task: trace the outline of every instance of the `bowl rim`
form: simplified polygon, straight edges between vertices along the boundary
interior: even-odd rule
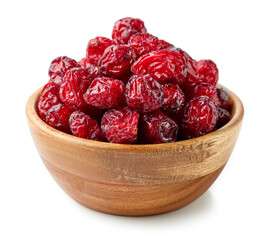
[[[44,122],[39,116],[37,112],[37,102],[39,98],[41,92],[44,86],[37,89],[29,98],[26,104],[26,112],[27,120],[31,123],[33,127],[37,128],[41,131],[46,133],[58,139],[65,141],[71,142],[74,144],[78,144],[81,146],[93,148],[104,149],[127,151],[167,150],[169,148],[173,148],[180,145],[191,144],[204,140],[206,138],[213,137],[214,135],[223,134],[228,131],[235,126],[240,123],[243,118],[244,114],[244,107],[241,101],[238,96],[227,88],[220,84],[216,85],[220,87],[227,91],[229,95],[229,100],[232,106],[231,119],[227,124],[220,128],[214,131],[199,137],[174,142],[170,143],[152,144],[123,144],[104,142],[91,140],[78,137],[72,135],[53,128]]]

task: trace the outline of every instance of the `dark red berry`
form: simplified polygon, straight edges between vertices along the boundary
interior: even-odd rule
[[[161,45],[161,49],[166,49],[175,48],[173,47],[175,46],[170,43],[164,40],[159,40]]]
[[[223,88],[219,87],[216,87],[218,99],[219,99],[219,107],[225,109],[225,110],[229,110],[230,109],[229,96],[227,92],[227,90],[226,92]]]
[[[37,107],[40,118],[44,121],[45,121],[47,114],[48,110],[53,106],[58,104],[61,103],[60,97],[59,96],[59,92],[58,90],[53,83],[47,83],[44,87],[40,95]]]
[[[63,103],[67,104],[68,105],[74,109],[78,109],[82,110],[87,105],[83,97],[84,94],[88,88],[92,80],[87,71],[81,68],[74,68],[67,71],[63,79],[62,86],[61,84],[60,91],[60,97]]]
[[[144,55],[137,60],[132,66],[132,72],[137,75],[143,75],[150,74],[153,79],[157,80],[160,84],[164,84],[170,82],[177,83],[175,84],[181,85],[185,79],[187,74],[187,70],[184,58],[178,53],[174,51],[170,50],[158,50],[160,51],[155,51]]]
[[[100,128],[97,121],[91,118],[87,115],[85,113],[78,111],[74,111],[71,115],[69,119],[69,123],[71,132],[75,136],[87,139],[99,141],[103,141],[104,137]]]
[[[89,75],[93,78],[101,77],[102,76],[99,70],[99,67],[96,65],[89,62],[87,58],[83,58],[79,61],[79,65],[87,71]]]
[[[225,125],[225,124],[229,122],[230,118],[230,113],[226,110],[222,108],[218,108],[217,111],[218,120],[216,125],[215,129],[218,129]]]
[[[131,66],[134,61],[136,56],[134,51],[130,46],[126,45],[112,45],[107,48],[106,49],[103,54],[99,61],[99,67],[101,72],[104,76],[111,77],[119,79],[124,77],[130,74],[131,72]]]
[[[109,142],[116,143],[125,143],[129,144],[137,142],[138,124],[139,117],[139,113],[133,110],[128,107],[122,107],[124,108],[113,109],[109,109],[103,116],[101,124],[101,128],[106,138]]]
[[[216,85],[218,81],[218,70],[216,64],[211,60],[201,60],[197,62],[197,69],[196,74],[198,79],[202,81],[204,83],[208,83],[214,86],[216,86]]]
[[[183,121],[183,125],[182,123],[184,135],[187,138],[192,138],[200,136],[208,133],[212,131],[213,131],[217,121],[217,109],[210,98],[204,97],[199,97],[192,99],[186,106],[184,112]]]
[[[138,33],[146,33],[147,31],[142,20],[128,17],[119,20],[115,22],[113,29],[112,36],[113,40],[117,43],[115,44],[127,44],[130,37],[135,34]]]
[[[158,38],[148,33],[138,33],[136,34],[131,36],[128,42],[128,43],[134,50],[137,55],[137,57],[139,57],[150,52],[162,49],[163,46]]]
[[[111,40],[107,38],[103,37],[97,37],[93,39],[91,39],[88,43],[86,53],[86,55],[87,61],[93,64],[97,65],[99,60],[103,53],[105,49],[109,46],[114,44],[115,43]]]
[[[68,70],[72,68],[79,67],[79,64],[73,59],[69,58],[66,56],[61,56],[63,57],[58,57],[53,60],[49,68],[49,73],[50,81],[52,82],[59,88],[62,82],[62,80],[64,76],[67,71]]]
[[[64,104],[58,103],[60,104],[54,105],[52,106],[47,113],[46,119],[45,122],[52,127],[59,130],[64,132],[69,133],[70,129],[69,128],[69,118],[73,110],[68,106]]]
[[[142,113],[144,113],[156,110],[161,108],[163,104],[163,93],[161,87],[161,86],[158,82],[154,80],[148,75],[140,76],[134,75],[130,80],[127,85],[126,88],[126,94],[125,92],[126,100],[128,106]]]
[[[124,98],[125,86],[123,82],[115,79],[104,77],[100,78],[96,78],[94,79],[84,95],[84,99],[86,103],[91,105],[102,109],[113,108],[117,107],[120,102],[124,101]]]
[[[173,142],[177,140],[178,128],[178,127],[177,123],[168,116],[161,111],[159,110],[154,112],[148,113],[142,116],[141,123],[141,128],[140,130],[142,138],[145,144],[146,143],[155,143],[153,144],[164,143]]]
[[[205,83],[200,83],[202,84],[197,85],[194,90],[192,98],[203,96],[203,97],[207,97],[211,99],[216,107],[220,106],[219,105],[219,99],[218,99],[216,87],[213,86],[209,84]]]

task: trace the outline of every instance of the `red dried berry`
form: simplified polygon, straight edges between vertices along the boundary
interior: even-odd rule
[[[98,78],[94,79],[84,95],[84,99],[86,103],[91,105],[102,109],[113,108],[117,107],[119,103],[123,101],[124,99],[125,86],[123,82],[115,79],[104,77],[100,78]]]
[[[72,112],[72,109],[68,106],[64,104],[58,103],[60,104],[54,105],[52,106],[47,113],[46,119],[45,122],[52,127],[59,130],[64,132],[69,133],[70,129],[69,128],[69,118]]]
[[[40,95],[37,106],[39,115],[42,120],[45,121],[47,114],[48,110],[53,106],[58,104],[61,103],[58,90],[53,83],[47,83],[44,87]]]
[[[60,97],[63,103],[67,104],[68,105],[74,109],[78,109],[83,110],[83,108],[87,105],[83,97],[84,94],[88,88],[92,80],[89,75],[87,71],[81,68],[74,68],[67,71],[63,79],[62,86],[61,84],[60,91]]]
[[[96,65],[89,62],[87,58],[83,58],[79,61],[79,65],[87,71],[89,75],[93,78],[101,77],[102,76],[99,70],[99,67]]]
[[[105,49],[109,46],[114,44],[115,43],[111,40],[107,38],[103,37],[97,37],[93,39],[91,39],[88,43],[86,53],[86,57],[88,62],[93,64],[97,65],[99,60],[103,53]]]
[[[173,142],[177,140],[178,128],[178,127],[177,123],[168,116],[161,111],[159,110],[154,112],[148,113],[142,116],[141,123],[141,128],[140,130],[142,138],[145,144],[146,143],[155,143],[153,144],[164,143]]]
[[[138,111],[144,113],[156,110],[161,108],[163,104],[163,93],[161,87],[161,86],[158,82],[154,80],[148,75],[140,76],[134,75],[127,84],[125,96],[126,96],[126,101],[129,107]]]
[[[54,59],[51,63],[49,68],[49,72],[50,82],[52,82],[59,88],[62,82],[62,80],[64,76],[67,71],[68,70],[72,68],[79,67],[79,64],[73,59],[69,58],[66,56],[61,56],[63,57],[58,57]]]
[[[134,61],[136,56],[134,51],[130,46],[126,45],[112,45],[107,48],[106,49],[103,54],[99,61],[99,67],[101,72],[104,76],[111,77],[119,79],[124,77],[130,74],[131,72],[131,66]]]
[[[163,94],[164,94],[162,110],[168,114],[174,116],[172,115],[177,115],[183,110],[185,102],[185,97],[183,92],[179,86],[174,84],[166,84],[162,86]]]
[[[161,49],[169,49],[174,48],[174,45],[164,40],[159,40],[161,45]]]
[[[183,56],[176,52],[171,50],[158,50],[160,51],[155,51],[144,55],[137,60],[132,66],[132,72],[137,75],[143,75],[150,74],[153,79],[157,80],[160,84],[164,84],[170,82],[177,83],[175,84],[181,85],[185,79],[187,74],[187,70]]]
[[[193,98],[203,96],[203,97],[207,97],[211,99],[216,107],[220,106],[219,105],[219,99],[218,99],[216,87],[213,86],[209,84],[205,83],[198,84],[195,88],[192,96]]]
[[[112,36],[113,40],[117,43],[115,44],[127,44],[130,37],[135,34],[138,33],[146,33],[147,31],[142,20],[128,17],[119,20],[115,22],[113,29]]]
[[[116,143],[128,143],[126,144],[136,143],[137,140],[138,128],[139,113],[133,110],[128,107],[122,107],[124,108],[113,109],[109,109],[103,116],[101,124],[101,128],[106,138],[109,142]]]
[[[210,98],[204,97],[199,97],[192,99],[186,106],[184,111],[183,122],[182,124],[183,128],[184,136],[187,138],[192,138],[200,136],[208,133],[212,131],[213,131],[217,121],[217,109]]]
[[[131,36],[128,42],[128,43],[134,50],[137,55],[137,57],[139,57],[150,52],[162,49],[162,45],[159,39],[156,37],[148,33],[138,33],[136,34]]]
[[[104,137],[100,128],[97,121],[89,117],[89,116],[84,113],[79,111],[74,111],[71,115],[69,119],[69,123],[71,132],[75,136],[87,139],[99,141],[104,141]]]
[[[218,70],[216,64],[211,60],[201,60],[197,62],[197,69],[196,74],[198,79],[202,81],[200,82],[207,83],[208,83],[214,86],[216,86],[216,85],[218,81]]]
[[[219,107],[225,109],[225,110],[229,110],[230,109],[229,96],[227,92],[227,90],[226,92],[223,88],[219,87],[216,87],[218,99],[219,99]]]
[[[230,118],[230,113],[226,110],[222,108],[218,108],[217,111],[218,120],[216,125],[215,129],[218,129],[225,125],[225,124],[229,122]]]

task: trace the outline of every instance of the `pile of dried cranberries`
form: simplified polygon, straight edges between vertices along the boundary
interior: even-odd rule
[[[227,92],[223,89],[215,86],[218,80],[218,70],[216,64],[210,60],[204,60],[196,61],[181,49],[148,33],[142,20],[127,17],[119,20],[115,23],[112,34],[112,40],[104,37],[97,37],[89,41],[86,50],[86,57],[77,62],[73,59],[66,57],[59,57],[53,60],[49,68],[49,81],[44,87],[38,102],[38,110],[40,118],[51,126],[61,131],[72,134],[78,137],[94,140],[128,144],[139,143],[166,143],[201,136],[221,127],[230,120],[230,106]]]

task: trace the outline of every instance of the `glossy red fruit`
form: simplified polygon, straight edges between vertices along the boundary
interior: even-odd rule
[[[52,127],[61,131],[68,133],[70,132],[69,125],[69,118],[73,110],[68,106],[64,104],[58,103],[60,104],[54,105],[52,106],[47,113],[46,119],[45,122]]]
[[[86,103],[91,105],[102,109],[113,108],[117,107],[120,102],[124,101],[124,98],[125,86],[123,82],[115,79],[104,77],[100,77],[102,78],[96,78],[94,79],[84,95],[84,99]]]
[[[137,75],[144,75],[149,74],[157,81],[161,84],[172,82],[181,85],[184,81],[187,74],[187,70],[184,58],[178,52],[170,50],[158,50],[160,51],[155,51],[144,55],[137,60],[132,66],[132,72]]]
[[[71,107],[74,109],[78,109],[83,110],[83,108],[87,105],[83,97],[84,94],[88,88],[92,80],[87,71],[81,68],[74,68],[67,71],[63,79],[63,81],[59,91],[62,102]]]
[[[88,58],[83,58],[79,61],[79,65],[87,71],[89,75],[93,78],[101,77],[102,76],[100,72],[99,67],[95,64],[90,63],[87,59]]]
[[[135,34],[138,33],[146,33],[147,31],[144,25],[144,22],[141,20],[140,19],[127,17],[119,20],[115,22],[113,29],[112,36],[113,40],[117,43],[115,44],[127,44],[130,37]]]
[[[218,129],[225,125],[225,124],[229,122],[230,118],[230,113],[226,110],[222,108],[218,108],[217,111],[218,120],[216,125],[215,129]]]
[[[183,110],[185,102],[185,97],[183,92],[179,86],[174,84],[166,84],[162,86],[163,94],[164,94],[162,110],[166,113],[173,116],[178,114]]]
[[[197,62],[197,69],[196,74],[198,79],[202,81],[200,82],[207,83],[208,83],[214,86],[216,86],[216,85],[218,81],[218,70],[216,64],[211,60],[201,60]]]
[[[109,109],[103,116],[101,124],[101,128],[106,138],[109,142],[116,143],[124,143],[128,144],[135,143],[137,142],[138,126],[139,114],[138,112],[133,110],[128,107],[122,107],[124,108],[113,109]]]
[[[159,110],[154,112],[148,113],[142,116],[141,123],[141,128],[140,130],[142,138],[145,144],[146,143],[152,143],[156,144],[161,143],[167,143],[177,141],[178,127],[177,123],[173,120],[167,115],[162,112],[162,111]]]
[[[111,40],[105,37],[97,37],[93,39],[91,39],[88,43],[86,53],[86,55],[87,61],[93,64],[97,65],[99,60],[103,53],[105,49],[109,46],[114,44],[115,43]]]
[[[91,118],[87,115],[85,113],[78,111],[74,111],[71,115],[69,119],[69,124],[71,132],[73,135],[79,137],[92,140],[100,141],[104,141],[104,137],[97,121]]]
[[[142,113],[144,113],[156,110],[161,108],[163,104],[163,92],[159,83],[151,78],[149,75],[140,76],[134,75],[127,84],[125,96],[126,96],[126,103],[127,103],[129,107]]]
[[[106,49],[103,54],[99,61],[99,65],[100,71],[104,76],[111,77],[119,79],[129,75],[131,72],[131,66],[134,61],[136,57],[134,50],[129,46],[127,45],[112,45],[107,48]]]
[[[161,49],[169,49],[174,48],[174,45],[164,40],[160,40],[162,39],[159,40],[161,45]]]
[[[215,87],[212,85],[206,83],[202,83],[198,85],[195,88],[192,96],[193,98],[203,96],[203,97],[207,97],[211,99],[216,107],[219,107],[219,99],[218,99],[216,87]]]
[[[62,82],[62,80],[64,76],[67,71],[68,70],[72,68],[79,67],[79,64],[73,59],[69,58],[66,56],[61,56],[63,57],[58,57],[54,59],[51,63],[49,68],[49,72],[50,82],[52,82],[59,88]]]
[[[182,127],[183,125],[183,131],[185,138],[192,138],[196,137],[201,136],[210,132],[214,129],[217,122],[217,109],[210,98],[204,97],[199,97],[192,99],[186,106],[184,112]]]
[[[137,57],[139,57],[150,52],[162,49],[163,46],[158,38],[148,33],[138,33],[136,34],[131,36],[128,42],[128,46],[129,44],[134,50],[137,55]]]
[[[219,107],[225,109],[225,110],[229,110],[230,109],[229,96],[227,92],[222,88],[220,87],[216,87],[218,99],[219,99]]]
[[[53,106],[58,104],[61,103],[60,97],[59,96],[59,92],[58,90],[53,83],[47,83],[44,87],[41,93],[39,98],[37,107],[40,118],[44,121],[45,121],[47,114],[48,110]]]

